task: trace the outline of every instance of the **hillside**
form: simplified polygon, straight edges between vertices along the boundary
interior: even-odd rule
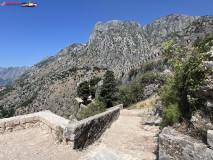
[[[9,83],[10,83],[16,79],[28,69],[29,68],[25,66],[23,67],[10,67],[6,68],[0,67],[0,87],[1,85],[5,85]]]
[[[84,44],[73,44],[61,50],[56,56],[48,57],[27,70],[11,87],[9,90],[0,96],[0,106],[7,110],[14,109],[14,114],[17,115],[30,113],[48,109],[57,114],[63,116],[69,116],[75,113],[77,110],[74,99],[76,96],[76,84],[82,81],[90,79],[95,76],[98,77],[103,77],[104,72],[108,69],[114,70],[116,74],[133,65],[139,63],[145,59],[154,60],[156,54],[160,55],[163,47],[163,43],[169,40],[173,39],[183,45],[191,45],[198,37],[201,38],[213,33],[213,17],[211,16],[196,17],[184,15],[170,15],[159,19],[158,19],[147,25],[141,26],[136,22],[124,22],[116,20],[110,21],[106,23],[98,22],[95,26],[90,36],[88,43]]]

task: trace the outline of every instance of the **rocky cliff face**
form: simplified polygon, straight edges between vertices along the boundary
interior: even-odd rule
[[[11,90],[0,96],[0,106],[6,109],[14,108],[16,115],[39,111],[48,109],[57,114],[64,116],[72,114],[76,111],[74,104],[74,99],[76,95],[76,87],[77,83],[91,78],[95,76],[102,77],[106,69],[106,68],[111,69],[118,73],[122,71],[126,74],[124,69],[148,59],[150,61],[155,60],[155,55],[161,53],[163,42],[173,39],[177,40],[180,44],[189,45],[198,37],[203,37],[207,34],[213,34],[213,17],[209,16],[199,17],[195,17],[183,15],[170,15],[163,18],[160,18],[145,26],[141,26],[136,22],[124,22],[115,20],[106,23],[98,22],[95,26],[92,32],[88,43],[84,44],[73,44],[63,49],[55,56],[46,58],[29,69],[16,81]]]
[[[29,68],[25,66],[23,67],[10,67],[6,68],[0,67],[0,85],[5,85],[11,82],[16,79],[28,69]]]

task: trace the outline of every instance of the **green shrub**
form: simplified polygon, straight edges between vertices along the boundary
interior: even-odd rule
[[[0,118],[6,118],[13,117],[15,113],[14,107],[13,106],[10,108],[6,110],[7,109],[4,109],[1,105],[0,107]]]
[[[200,53],[208,52],[213,45],[213,36],[209,37],[207,37],[203,39],[199,38],[196,40],[195,41],[193,45],[195,46],[193,47],[196,47]]]
[[[56,129],[55,133],[56,135],[56,139],[60,142],[62,142],[64,138],[63,133],[64,133],[64,129],[60,126],[57,126]]]
[[[119,87],[117,95],[118,103],[122,104],[120,103],[122,103],[124,107],[126,107],[135,102],[135,98],[132,93],[130,89],[124,86],[120,86],[122,87]]]
[[[128,73],[129,77],[130,78],[134,76],[138,73],[137,69],[133,68],[131,69],[130,69]]]
[[[163,118],[163,126],[171,125],[179,121],[176,119],[182,120],[186,119],[189,120],[194,112],[198,109],[203,105],[203,100],[197,97],[195,93],[196,93],[208,73],[201,65],[202,61],[209,60],[202,54],[198,54],[195,56],[189,56],[180,49],[176,44],[170,43],[170,45],[175,45],[175,49],[171,49],[173,46],[167,46],[168,48],[166,56],[174,57],[168,61],[172,66],[174,71],[173,75],[168,82],[168,84],[162,87],[161,91],[161,98],[163,103],[166,108],[164,113],[165,115]],[[174,110],[174,115],[173,113]]]
[[[94,103],[90,103],[87,107],[87,108],[82,109],[77,115],[77,117],[76,115],[77,120],[81,120],[95,115],[103,112],[106,111],[106,105],[105,103],[98,100],[94,100],[96,101]]]
[[[144,85],[136,82],[133,82],[130,86],[130,90],[132,94],[132,95],[134,98],[134,102],[139,101],[143,98],[144,94]]]
[[[18,106],[20,107],[25,107],[32,103],[37,97],[37,94],[34,95],[30,98],[25,101]]]
[[[145,84],[145,85],[154,83],[157,84],[161,84],[161,85],[166,83],[167,81],[167,79],[165,75],[158,73],[150,71],[146,72],[140,76],[140,84]]]
[[[171,106],[170,104],[166,110],[165,109],[163,120],[163,126],[174,125],[172,124],[178,123],[181,115],[178,104],[171,104]]]

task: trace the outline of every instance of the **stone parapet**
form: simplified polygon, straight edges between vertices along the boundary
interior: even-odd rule
[[[65,129],[64,136],[68,142],[72,142],[70,143],[72,144],[74,149],[82,149],[86,147],[91,144],[101,136],[107,128],[109,128],[114,121],[117,120],[120,114],[120,111],[123,107],[123,105],[119,105],[112,108],[111,108],[107,111],[96,115],[77,122],[72,123]]]
[[[43,111],[41,112],[33,113],[31,114],[13,117],[10,118],[0,119],[0,134],[2,134],[6,132],[10,132],[20,130],[29,128],[34,127],[38,127],[40,126],[49,130],[49,131],[53,130],[57,130],[58,125],[64,129],[69,124],[69,120],[66,119],[57,115],[56,115],[49,111]]]
[[[34,127],[39,127],[43,129],[48,131],[48,133],[54,133],[59,140],[71,145],[75,149],[82,149],[86,147],[91,144],[101,136],[108,127],[116,120],[117,120],[120,114],[120,110],[123,109],[123,105],[121,104],[111,108],[104,112],[80,121],[70,123],[70,120],[66,119],[55,114],[49,111],[43,111],[26,115],[18,116],[4,119],[0,119],[0,134],[16,131]]]

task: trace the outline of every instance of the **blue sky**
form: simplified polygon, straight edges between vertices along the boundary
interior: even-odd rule
[[[111,20],[136,21],[142,25],[147,24],[158,18],[171,14],[185,14],[193,16],[213,15],[213,0],[51,0],[30,0],[37,3],[39,7],[33,8],[26,8],[15,6],[0,6],[0,67],[19,66],[28,65],[26,66],[31,66],[38,62],[47,56],[51,56],[55,55],[63,48],[73,43],[86,43],[95,24],[99,21],[106,22]],[[24,0],[0,0],[1,3],[6,2],[27,2]]]

